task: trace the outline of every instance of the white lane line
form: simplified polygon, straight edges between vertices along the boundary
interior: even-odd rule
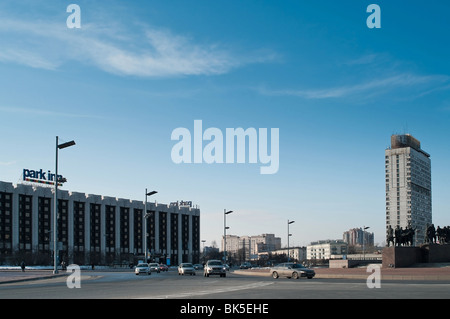
[[[223,287],[214,288],[206,290],[193,291],[180,293],[156,297],[152,296],[148,298],[159,299],[167,299],[184,298],[188,298],[194,296],[208,295],[212,294],[229,292],[242,290],[249,289],[254,289],[274,284],[271,282],[257,282],[249,284],[237,286]],[[140,299],[148,299],[145,297],[141,297]]]

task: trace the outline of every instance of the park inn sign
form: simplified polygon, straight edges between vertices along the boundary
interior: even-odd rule
[[[22,175],[23,181],[52,185],[54,185],[55,178],[55,174],[53,173],[49,170],[47,172],[42,169],[38,170],[23,169],[23,173]],[[62,175],[58,175],[58,181],[63,183],[64,179]],[[58,183],[59,186],[63,184]]]

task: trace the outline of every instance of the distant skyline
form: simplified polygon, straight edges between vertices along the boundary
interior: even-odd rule
[[[54,170],[55,135],[63,141],[76,140],[76,146],[60,151],[60,172],[69,180],[62,188],[73,191],[144,201],[145,188],[159,191],[151,200],[166,204],[179,200],[189,200],[201,208],[201,238],[209,247],[214,240],[220,246],[223,230],[223,210],[234,210],[227,218],[228,234],[241,236],[271,233],[281,238],[283,248],[287,243],[287,220],[296,220],[290,227],[290,246],[303,246],[317,240],[338,239],[349,229],[369,226],[378,244],[385,242],[385,185],[384,150],[389,147],[391,134],[409,133],[421,141],[423,150],[431,155],[433,221],[435,225],[450,225],[449,181],[450,99],[450,48],[448,44],[450,3],[443,1],[335,1],[216,1],[196,0],[188,3],[180,0],[135,2],[116,0],[65,1],[3,0],[0,7],[0,180],[17,184],[24,169]],[[171,153],[176,141],[170,138],[176,128],[185,128],[193,133],[195,120],[202,120],[203,130],[215,128],[224,133],[229,128],[279,129],[279,165],[275,174],[260,174],[261,162],[252,163],[247,156],[243,163],[174,163]],[[381,8],[381,28],[368,29],[366,8],[374,2]],[[81,28],[68,28],[66,8],[73,3],[81,8]]]

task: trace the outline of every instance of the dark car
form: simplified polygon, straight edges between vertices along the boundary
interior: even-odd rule
[[[159,267],[160,271],[168,271],[168,266],[164,264],[159,264]]]
[[[292,263],[282,263],[282,264],[275,265],[277,266],[271,268],[271,273],[273,278],[285,277],[297,279],[301,277],[306,277],[309,279],[313,278],[315,275],[315,271],[311,269],[307,268],[300,264]]]
[[[240,265],[240,269],[249,269],[251,268],[251,264],[247,262],[245,262]]]

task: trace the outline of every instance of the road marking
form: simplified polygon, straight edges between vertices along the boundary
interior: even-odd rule
[[[238,286],[222,287],[214,288],[206,290],[192,291],[180,293],[169,295],[161,296],[157,297],[151,296],[151,298],[156,299],[165,299],[184,298],[188,298],[194,296],[208,295],[212,294],[223,293],[242,290],[259,288],[273,284],[273,282],[257,282]],[[137,299],[148,299],[143,297]]]

